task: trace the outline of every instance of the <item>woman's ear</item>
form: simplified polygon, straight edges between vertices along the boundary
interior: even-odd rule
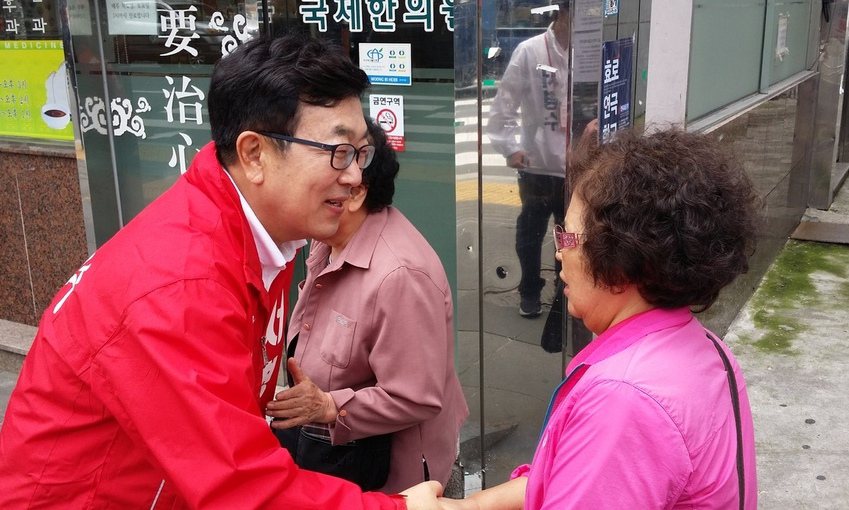
[[[356,212],[363,207],[364,202],[367,195],[367,191],[366,186],[360,185],[351,188],[350,197],[347,201],[347,207],[350,212]]]

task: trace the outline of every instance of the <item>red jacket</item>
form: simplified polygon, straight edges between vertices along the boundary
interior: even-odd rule
[[[298,469],[270,431],[262,412],[275,387],[281,344],[263,350],[262,336],[280,333],[280,323],[265,328],[278,303],[264,288],[254,241],[235,191],[208,144],[198,155],[187,173],[93,255],[59,292],[46,310],[8,406],[0,437],[0,509],[61,508],[88,509],[164,508],[243,509],[260,508],[313,509],[404,509],[402,498],[363,492],[349,482]]]

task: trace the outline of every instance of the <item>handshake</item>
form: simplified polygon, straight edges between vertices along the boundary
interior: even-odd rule
[[[443,489],[439,482],[431,481],[421,483],[406,490],[401,493],[406,499],[408,510],[521,510],[523,507],[527,478],[520,476],[500,485],[478,492],[465,499],[452,499],[440,497]]]

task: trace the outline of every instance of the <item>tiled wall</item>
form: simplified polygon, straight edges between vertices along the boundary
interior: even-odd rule
[[[57,291],[88,256],[76,160],[71,153],[67,155],[30,154],[0,151],[0,261],[0,319],[32,325],[36,324],[42,312]]]

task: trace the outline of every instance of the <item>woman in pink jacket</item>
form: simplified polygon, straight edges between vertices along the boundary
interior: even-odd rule
[[[742,372],[728,349],[692,315],[691,310],[703,311],[715,301],[720,290],[748,268],[747,258],[753,248],[756,218],[755,193],[740,165],[720,149],[712,137],[669,130],[642,137],[627,132],[597,149],[570,170],[574,192],[562,227],[554,229],[569,312],[599,336],[570,362],[563,383],[555,392],[532,464],[517,468],[509,482],[478,493],[463,501],[442,500],[444,508],[481,509],[756,509],[757,488],[752,417]]]

